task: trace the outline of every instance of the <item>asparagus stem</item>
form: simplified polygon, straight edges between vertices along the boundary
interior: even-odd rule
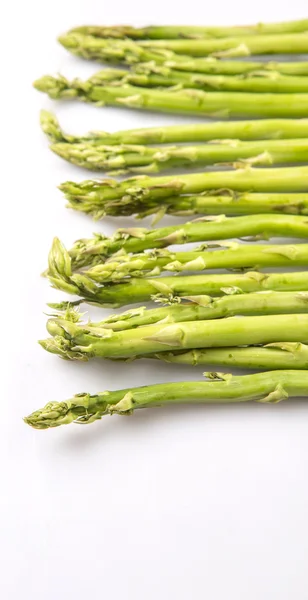
[[[281,192],[308,192],[308,166],[286,168],[256,169],[249,167],[225,171],[198,173],[183,175],[156,177],[141,176],[127,179],[123,182],[109,179],[95,181],[88,180],[81,182],[65,182],[59,186],[72,207],[93,214],[97,217],[104,214],[104,206],[113,200],[121,200],[121,205],[125,204],[132,207],[135,203],[147,206],[150,200],[156,200],[186,194],[201,194],[206,191],[219,190],[231,190],[237,192],[260,192],[264,193]]]
[[[247,35],[274,34],[307,32],[308,28],[308,19],[274,23],[259,23],[252,25],[228,26],[192,26],[188,25],[172,26],[167,25],[159,26],[149,26],[141,28],[137,28],[130,26],[83,26],[72,29],[69,33],[78,33],[95,36],[101,38],[111,38],[156,39],[200,38],[213,37],[233,37],[239,35]]]
[[[131,40],[107,40],[90,35],[86,35],[78,33],[69,33],[59,38],[60,43],[69,51],[84,58],[110,63],[131,65],[132,64],[149,63],[161,65],[185,71],[192,71],[201,73],[235,75],[255,72],[262,75],[274,71],[287,75],[308,75],[308,62],[301,61],[295,62],[271,62],[240,61],[236,60],[224,61],[214,57],[200,58],[195,58],[176,53],[166,49],[143,47]]]
[[[142,40],[137,43],[142,47],[149,47],[155,49],[159,48],[170,50],[180,54],[199,57],[211,55],[219,57],[231,57],[257,55],[282,54],[308,54],[308,38],[306,32],[302,33],[292,33],[273,35],[243,36],[215,39],[187,40],[183,39],[161,40]]]
[[[221,121],[184,125],[134,129],[108,133],[101,131],[89,133],[83,136],[75,136],[68,134],[62,130],[54,114],[42,109],[40,116],[41,127],[52,143],[60,142],[75,143],[90,143],[94,146],[106,145],[135,144],[139,145],[192,142],[205,142],[219,139],[224,140],[236,139],[247,141],[270,139],[274,140],[308,138],[308,119],[288,119],[241,121]]]
[[[289,163],[304,163],[308,161],[308,139],[295,139],[293,140],[278,140],[243,142],[236,140],[227,140],[204,145],[188,146],[172,146],[160,148],[151,148],[146,146],[134,145],[109,146],[105,145],[100,146],[84,143],[75,144],[58,142],[51,145],[51,150],[64,159],[76,165],[87,169],[126,173],[134,172],[145,173],[156,173],[173,168],[210,165],[221,163],[231,164],[235,161],[239,161],[245,164],[266,165]]]
[[[135,409],[172,404],[195,403],[202,404],[231,403],[236,402],[255,401],[265,403],[275,403],[293,397],[306,397],[308,386],[308,371],[285,370],[287,371],[270,371],[242,376],[233,376],[229,374],[214,373],[206,374],[209,381],[167,383],[115,391],[102,392],[96,395],[84,394],[79,394],[64,402],[50,402],[43,408],[34,412],[24,419],[26,423],[37,429],[45,429],[71,423],[91,423],[108,414],[131,414]]]
[[[232,347],[220,349],[208,349],[194,350],[186,352],[165,352],[153,355],[146,355],[146,358],[154,358],[162,360],[169,363],[194,365],[216,365],[240,368],[261,369],[308,369],[308,346],[300,343],[290,342],[288,343],[276,343],[265,346],[251,347]]]
[[[168,87],[177,86],[189,89],[198,89],[208,91],[252,92],[259,93],[264,93],[268,92],[277,93],[302,93],[308,91],[308,78],[304,76],[286,76],[274,71],[263,75],[259,73],[249,73],[244,77],[241,75],[207,75],[196,72],[186,72],[179,70],[164,67],[160,67],[146,64],[142,68],[139,66],[136,72],[125,72],[122,77],[118,73],[118,80],[133,85],[144,87]]]
[[[111,315],[95,326],[105,329],[111,329],[115,331],[122,331],[148,325],[177,323],[181,322],[214,319],[239,315],[286,314],[304,313],[308,311],[308,294],[304,292],[276,292],[269,291],[246,294],[239,294],[227,295],[215,299],[209,296],[193,296],[181,299],[177,298],[174,304],[153,309],[148,309],[140,307],[118,314]],[[74,310],[68,308],[64,318],[74,320],[79,319]]]
[[[215,215],[224,214],[227,216],[257,214],[273,214],[278,213],[297,214],[308,215],[308,194],[254,194],[244,193],[240,194],[236,193],[231,190],[224,190],[223,195],[218,195],[182,196],[175,196],[155,204],[155,201],[149,203],[148,209],[140,202],[140,206],[130,205],[123,203],[123,205],[118,201],[112,201],[104,205],[104,211],[106,215],[129,215],[134,214],[139,218],[153,214],[155,215],[155,223],[164,214],[170,214],[182,216],[201,215]],[[99,217],[104,216],[100,214]]]
[[[203,215],[219,215],[234,216],[254,214],[271,214],[280,213],[308,215],[308,194],[262,194],[238,193],[228,189],[223,189],[216,192],[210,192],[195,196],[188,195],[182,196],[172,196],[168,198],[156,200],[127,201],[127,199],[111,201],[93,204],[86,199],[70,200],[68,206],[91,215],[96,219],[100,219],[106,216],[123,216],[134,215],[140,219],[154,214],[153,223],[157,223],[165,214],[182,216]]]
[[[137,66],[134,71],[108,69],[101,71],[92,76],[91,81],[97,85],[124,85],[126,84],[148,88],[177,86],[178,89],[196,89],[208,91],[254,92],[259,93],[271,92],[276,93],[299,93],[308,92],[308,77],[300,76],[286,76],[274,71],[263,75],[258,72],[249,73],[245,76],[207,75],[201,74],[197,72],[185,72],[150,63],[145,63]]]
[[[172,300],[174,296],[187,297],[206,294],[219,296],[225,293],[250,292],[266,290],[287,291],[308,291],[308,273],[304,272],[267,274],[258,272],[250,272],[243,274],[225,274],[185,276],[154,278],[131,278],[121,283],[109,283],[102,285],[97,283],[85,273],[72,273],[72,259],[59,240],[55,239],[49,257],[49,267],[47,275],[53,287],[71,294],[77,294],[85,301],[108,307],[116,307],[134,303],[148,301],[162,296]],[[88,260],[89,254],[82,258],[84,263]],[[80,267],[81,259],[77,261],[76,268]],[[91,254],[90,259],[95,263]]]
[[[211,247],[207,245],[200,251],[196,250],[185,252],[173,252],[166,249],[152,251],[136,254],[129,254],[121,253],[112,257],[108,260],[98,264],[87,270],[84,274],[99,283],[125,280],[129,277],[157,276],[165,271],[177,272],[190,271],[202,271],[212,269],[239,269],[258,270],[265,267],[289,267],[308,266],[308,244],[282,245],[247,245],[243,248],[240,243],[226,243],[227,249],[211,251]]]
[[[159,352],[218,347],[239,346],[266,344],[276,342],[308,342],[308,314],[279,314],[273,319],[272,315],[233,317],[210,320],[203,320],[168,324],[157,324],[120,331],[115,331],[101,327],[99,323],[78,323],[61,318],[53,318],[48,320],[47,329],[52,338],[40,341],[43,348],[66,359],[87,360],[94,357],[109,358],[129,358]]]
[[[47,93],[53,99],[77,99],[95,104],[99,106],[108,105],[176,113],[185,113],[198,114],[214,118],[263,117],[306,117],[308,113],[308,94],[267,94],[232,92],[206,92],[202,90],[194,89],[171,90],[151,89],[109,81],[103,82],[100,77],[98,82],[95,76],[86,81],[76,79],[69,81],[62,76],[55,77],[45,76],[33,83],[37,90]],[[307,52],[308,50],[308,36],[306,36],[307,42]]]
[[[276,215],[256,215],[228,218],[221,215],[215,218],[205,218],[178,226],[172,226],[156,229],[135,228],[121,229],[117,230],[113,236],[107,238],[102,234],[96,234],[94,238],[77,240],[69,253],[73,261],[73,268],[79,268],[83,266],[99,264],[103,259],[113,255],[122,249],[134,253],[153,248],[164,248],[174,244],[182,244],[192,242],[204,242],[208,241],[256,236],[260,239],[266,239],[278,237],[308,238],[308,223],[306,217],[278,214]],[[51,263],[59,251],[59,259],[66,249],[58,247],[51,255]]]

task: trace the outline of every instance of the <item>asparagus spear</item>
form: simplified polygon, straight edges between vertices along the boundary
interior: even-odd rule
[[[216,365],[240,368],[261,369],[307,369],[308,365],[308,346],[300,343],[276,343],[265,346],[249,347],[235,347],[194,350],[185,352],[165,352],[153,355],[146,355],[146,358],[154,358],[162,360],[169,363],[196,365],[204,364],[211,365]]]
[[[55,239],[49,257],[49,265],[47,276],[54,287],[71,294],[77,294],[83,299],[76,303],[84,301],[108,307],[117,307],[129,304],[147,301],[163,296],[172,302],[175,296],[188,297],[207,294],[217,296],[225,293],[250,292],[266,290],[287,291],[308,291],[308,272],[282,273],[267,274],[256,272],[249,272],[244,274],[177,276],[158,278],[131,278],[123,283],[107,283],[103,285],[97,283],[85,273],[73,273],[71,257],[59,240]],[[81,257],[76,252],[73,267],[78,268],[88,261],[94,264],[98,257],[90,254]]]
[[[308,192],[308,167],[302,167],[263,169],[244,168],[220,172],[211,172],[172,176],[152,177],[142,176],[128,179],[122,182],[110,179],[95,181],[88,180],[81,182],[64,182],[60,187],[72,207],[89,213],[94,212],[98,218],[100,210],[104,215],[104,206],[112,200],[121,200],[121,205],[126,204],[132,207],[136,202],[139,209],[141,203],[147,207],[150,200],[161,199],[184,194],[198,194],[211,190],[232,190],[238,192]]]
[[[289,267],[308,266],[308,244],[282,245],[243,245],[231,242],[226,244],[227,249],[211,251],[211,247],[207,245],[201,249],[185,252],[175,252],[165,249],[155,249],[144,253],[134,254],[119,253],[108,260],[94,266],[88,270],[84,274],[100,284],[110,281],[115,282],[125,280],[130,277],[156,276],[165,271],[177,272],[190,271],[202,271],[212,269],[235,269],[258,270],[265,267]]]
[[[261,75],[272,71],[287,75],[308,75],[308,62],[301,61],[295,62],[272,62],[240,61],[236,60],[224,61],[214,57],[196,58],[175,53],[170,50],[144,47],[131,40],[108,40],[78,33],[70,33],[60,36],[59,41],[67,50],[86,59],[90,59],[110,63],[131,65],[132,64],[149,63],[161,65],[186,71],[193,71],[201,73],[217,73],[229,75],[235,75],[255,72]]]
[[[233,317],[229,317],[221,319],[193,321],[168,324],[158,324],[121,331],[115,331],[101,327],[99,323],[78,323],[61,318],[53,318],[48,320],[47,329],[52,338],[39,341],[43,348],[66,359],[87,360],[94,357],[107,358],[132,358],[160,352],[207,348],[266,344],[276,342],[308,342],[308,314],[283,314],[272,317],[272,315]]]
[[[142,47],[149,47],[155,49],[159,48],[170,50],[180,54],[199,57],[211,55],[219,57],[231,57],[257,55],[282,54],[307,54],[308,50],[308,40],[306,32],[302,33],[291,33],[275,35],[241,36],[226,38],[215,39],[187,40],[183,39],[161,40],[142,40],[137,43]]]
[[[99,146],[86,143],[71,144],[58,142],[51,145],[51,150],[64,159],[80,167],[97,171],[101,170],[116,174],[120,172],[121,174],[133,172],[146,173],[158,173],[172,168],[211,165],[222,163],[229,165],[238,160],[244,164],[267,165],[290,163],[304,163],[308,161],[308,139],[295,139],[293,140],[276,140],[248,142],[241,142],[237,140],[227,140],[204,145],[188,146],[173,146],[158,148],[136,145],[109,146],[105,145]]]
[[[138,65],[136,69],[132,71],[113,69],[99,71],[90,80],[97,85],[122,85],[126,84],[148,88],[177,86],[177,89],[198,89],[208,91],[254,92],[259,93],[269,92],[278,93],[302,93],[308,91],[308,77],[300,76],[286,76],[272,71],[270,75],[263,76],[258,73],[248,73],[243,79],[243,75],[236,76],[216,75],[206,75],[195,72],[186,72],[168,67],[145,63],[145,65]]]
[[[241,315],[283,314],[304,313],[308,311],[308,294],[304,292],[277,292],[267,291],[247,294],[228,294],[219,298],[213,298],[209,296],[193,296],[185,298],[175,298],[171,305],[152,309],[140,307],[126,311],[120,314],[114,314],[99,322],[98,327],[115,331],[123,331],[146,325],[179,323],[180,322],[206,320]],[[74,309],[70,308],[65,311],[65,319],[76,321],[79,317]]]
[[[229,121],[202,123],[186,125],[180,125],[126,130],[113,133],[108,133],[101,131],[89,133],[83,136],[74,136],[62,130],[54,114],[42,109],[40,116],[40,121],[42,129],[52,143],[60,142],[75,143],[89,143],[94,146],[127,144],[138,145],[191,142],[203,142],[221,139],[222,140],[238,139],[244,141],[270,139],[276,140],[281,139],[291,139],[308,138],[308,119],[288,119],[241,121]]]
[[[224,189],[195,196],[188,195],[182,196],[173,196],[160,200],[139,201],[113,200],[94,206],[87,201],[71,199],[68,206],[77,210],[88,213],[98,220],[106,215],[115,216],[123,216],[134,215],[140,219],[154,214],[153,223],[156,223],[166,214],[182,216],[201,215],[219,215],[223,214],[227,216],[257,214],[269,214],[282,213],[308,215],[308,194],[261,194],[239,193]]]
[[[113,236],[107,238],[102,234],[97,234],[91,239],[81,239],[76,242],[68,254],[58,241],[54,242],[53,251],[50,256],[50,262],[53,263],[54,259],[58,262],[67,264],[70,256],[73,260],[74,268],[101,263],[103,259],[113,255],[122,249],[128,252],[140,252],[146,249],[157,248],[164,248],[174,244],[182,244],[191,242],[208,241],[256,236],[260,239],[267,239],[271,237],[289,237],[308,238],[308,222],[306,217],[278,214],[276,215],[257,215],[227,218],[222,215],[210,218],[205,218],[178,226],[172,226],[156,229],[135,228],[121,229],[117,230]]]
[[[118,83],[97,81],[95,76],[85,81],[77,79],[70,81],[63,77],[44,76],[33,84],[36,89],[47,94],[53,99],[76,99],[92,103],[101,106],[107,105],[175,113],[198,114],[212,118],[265,117],[307,117],[308,111],[308,94],[260,94],[236,92],[206,92],[202,90],[194,89],[171,90],[151,89],[125,84]]]
[[[266,403],[275,403],[293,397],[306,397],[308,386],[308,371],[285,370],[287,371],[270,371],[242,376],[233,376],[229,374],[214,373],[206,374],[209,380],[197,382],[189,382],[167,383],[115,391],[106,391],[95,395],[85,394],[79,394],[64,402],[50,402],[43,408],[34,412],[23,420],[36,429],[45,429],[71,423],[91,423],[108,414],[131,414],[135,409],[172,404],[193,403],[204,404],[227,403],[251,401]]]
[[[125,25],[107,26],[84,26],[73,28],[70,32],[96,36],[100,38],[113,38],[152,39],[204,38],[211,37],[217,38],[226,37],[232,37],[240,35],[278,34],[287,33],[306,32],[308,29],[308,19],[274,23],[259,23],[252,25],[226,26],[196,26],[186,25],[172,26],[168,25],[158,26],[150,26],[139,28]]]
[[[188,72],[155,65],[148,64],[139,66],[136,70],[131,72],[119,71],[114,78],[114,81],[119,81],[133,85],[144,87],[167,87],[178,86],[179,88],[198,89],[208,91],[231,91],[265,93],[263,92],[286,93],[302,93],[308,91],[308,78],[304,76],[286,76],[272,71],[270,75],[264,76],[259,73],[247,73],[245,77],[242,75],[207,75],[196,72]]]

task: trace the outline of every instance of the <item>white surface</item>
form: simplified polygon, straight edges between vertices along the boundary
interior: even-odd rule
[[[53,236],[57,234],[68,246],[78,237],[90,235],[94,229],[112,232],[114,224],[94,224],[86,217],[66,210],[56,185],[67,179],[84,179],[88,174],[66,164],[50,153],[37,121],[40,107],[52,107],[67,131],[108,130],[172,122],[172,117],[145,115],[122,109],[99,109],[79,104],[54,104],[31,88],[31,81],[47,72],[88,75],[97,67],[71,57],[56,42],[56,36],[72,26],[87,23],[171,23],[214,24],[302,18],[307,12],[306,1],[254,2],[175,2],[131,0],[112,2],[54,0],[51,4],[34,0],[1,4],[1,165],[1,235],[2,381],[0,432],[1,479],[0,514],[0,597],[4,600],[52,600],[56,599],[161,600],[227,600],[303,600],[308,598],[308,513],[308,406],[304,401],[273,406],[253,405],[225,407],[202,407],[144,411],[128,419],[116,417],[86,427],[67,426],[47,432],[36,432],[24,424],[20,417],[52,400],[62,400],[79,391],[95,391],[168,380],[201,377],[202,368],[179,371],[166,365],[139,363],[118,365],[106,362],[85,364],[67,363],[42,351],[35,340],[45,336],[46,302],[63,297],[40,278]]]

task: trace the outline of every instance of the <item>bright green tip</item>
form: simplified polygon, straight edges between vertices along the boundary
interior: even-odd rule
[[[77,49],[78,45],[78,39],[75,34],[63,34],[58,37],[58,42],[65,48],[69,50]]]

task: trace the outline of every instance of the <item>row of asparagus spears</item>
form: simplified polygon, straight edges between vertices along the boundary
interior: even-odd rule
[[[263,117],[303,117],[307,116],[308,96],[308,61],[291,62],[256,62],[221,60],[229,57],[277,54],[308,54],[307,19],[299,22],[285,24],[285,28],[275,30],[258,28],[230,28],[235,33],[224,37],[208,34],[205,29],[201,34],[193,33],[194,28],[184,28],[183,35],[176,39],[180,28],[153,28],[137,30],[129,27],[81,27],[60,36],[59,41],[69,51],[85,58],[127,67],[100,71],[86,81],[75,79],[71,81],[62,76],[57,77],[45,76],[35,82],[35,87],[55,99],[60,98],[77,99],[100,105],[108,105],[168,112],[193,113],[214,118]],[[158,30],[162,36],[166,30],[166,37],[156,37]],[[150,31],[156,32],[153,38]],[[225,30],[217,28],[221,33]]]
[[[130,130],[113,133],[93,132],[80,137],[65,133],[53,115],[43,110],[40,123],[54,153],[79,167],[116,174],[138,173],[142,175],[122,181],[111,179],[64,183],[59,186],[70,207],[99,219],[105,216],[154,216],[156,222],[166,214],[187,216],[202,215],[198,220],[156,229],[134,227],[118,229],[111,238],[99,233],[91,239],[80,239],[68,250],[56,237],[53,242],[45,275],[54,287],[79,299],[50,305],[56,311],[47,321],[49,337],[39,342],[44,349],[65,359],[85,361],[95,357],[124,361],[145,358],[180,364],[262,369],[266,372],[238,377],[214,372],[205,373],[206,381],[187,383],[170,383],[96,394],[80,394],[65,402],[51,402],[25,419],[33,428],[44,429],[73,422],[90,423],[108,414],[130,414],[137,408],[190,401],[195,403],[248,401],[275,402],[294,396],[307,396],[308,366],[308,166],[308,62],[221,60],[227,58],[255,55],[308,53],[308,20],[240,27],[110,27],[88,26],[75,28],[58,39],[63,46],[78,56],[125,67],[100,71],[86,81],[46,76],[35,82],[35,87],[53,98],[77,99],[96,104],[195,114],[223,119],[209,123]],[[96,322],[84,321],[78,307],[82,302],[110,308],[155,301],[157,308],[136,307]],[[175,168],[197,168],[220,165],[229,170],[157,177],[144,176]],[[257,121],[224,121],[230,117],[262,117]],[[193,242],[202,245],[181,251],[172,247]],[[249,243],[273,238],[285,238],[284,243]],[[259,166],[300,164],[304,166],[259,169]],[[245,244],[230,240],[243,239]]]

